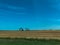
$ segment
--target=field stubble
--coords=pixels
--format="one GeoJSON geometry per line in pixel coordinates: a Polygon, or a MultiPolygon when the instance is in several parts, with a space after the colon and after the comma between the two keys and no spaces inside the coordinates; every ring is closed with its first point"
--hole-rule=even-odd
{"type": "Polygon", "coordinates": [[[5,37],[14,38],[29,38],[27,39],[32,38],[37,39],[35,38],[40,39],[60,39],[60,31],[0,31],[0,38],[7,38],[5,37]]]}

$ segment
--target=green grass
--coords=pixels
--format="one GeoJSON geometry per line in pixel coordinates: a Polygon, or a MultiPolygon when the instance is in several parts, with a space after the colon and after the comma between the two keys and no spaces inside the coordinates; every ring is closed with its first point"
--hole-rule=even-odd
{"type": "Polygon", "coordinates": [[[51,40],[39,39],[40,40],[36,39],[32,39],[20,38],[21,39],[15,38],[16,39],[12,38],[0,38],[0,45],[60,45],[60,40],[56,40],[50,39],[51,40]]]}

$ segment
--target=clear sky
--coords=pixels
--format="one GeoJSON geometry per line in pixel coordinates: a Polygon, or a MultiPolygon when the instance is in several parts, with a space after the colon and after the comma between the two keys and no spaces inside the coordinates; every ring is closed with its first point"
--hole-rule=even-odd
{"type": "Polygon", "coordinates": [[[60,0],[0,0],[0,31],[1,29],[4,30],[16,30],[20,27],[34,29],[60,29],[60,0]]]}

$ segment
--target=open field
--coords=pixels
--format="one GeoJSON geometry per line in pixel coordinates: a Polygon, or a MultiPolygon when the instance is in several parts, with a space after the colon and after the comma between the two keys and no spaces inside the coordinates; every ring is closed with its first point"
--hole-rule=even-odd
{"type": "Polygon", "coordinates": [[[41,39],[60,39],[60,31],[48,31],[44,30],[46,31],[0,31],[0,37],[4,37],[5,39],[5,37],[16,38],[32,38],[36,39],[34,38],[41,39]]]}
{"type": "Polygon", "coordinates": [[[0,31],[0,45],[60,45],[60,31],[0,31]]]}

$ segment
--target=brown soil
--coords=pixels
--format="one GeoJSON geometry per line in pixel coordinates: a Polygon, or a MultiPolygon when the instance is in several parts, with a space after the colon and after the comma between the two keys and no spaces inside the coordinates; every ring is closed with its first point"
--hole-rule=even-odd
{"type": "Polygon", "coordinates": [[[0,31],[0,37],[6,38],[4,37],[16,38],[31,38],[44,39],[60,39],[60,31],[48,31],[44,30],[46,31],[0,31]]]}

